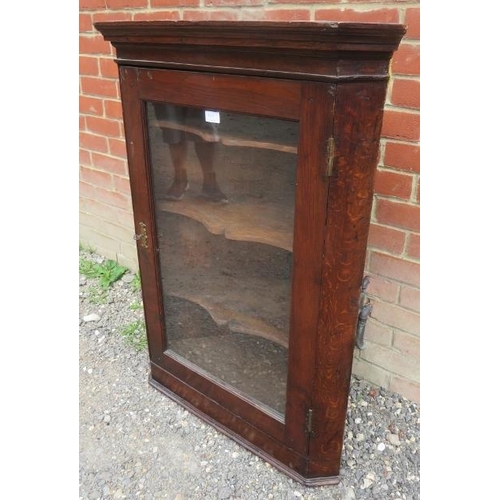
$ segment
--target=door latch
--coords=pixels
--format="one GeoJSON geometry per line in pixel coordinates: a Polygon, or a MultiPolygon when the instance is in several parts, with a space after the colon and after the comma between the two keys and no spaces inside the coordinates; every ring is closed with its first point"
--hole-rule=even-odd
{"type": "Polygon", "coordinates": [[[139,222],[139,224],[141,231],[139,234],[134,234],[134,237],[133,237],[135,241],[139,241],[142,247],[146,249],[148,248],[148,237],[146,224],[143,222],[139,222]]]}

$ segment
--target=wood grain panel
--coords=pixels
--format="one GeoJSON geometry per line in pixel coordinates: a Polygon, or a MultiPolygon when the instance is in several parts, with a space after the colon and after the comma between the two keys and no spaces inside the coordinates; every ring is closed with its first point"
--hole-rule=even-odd
{"type": "Polygon", "coordinates": [[[337,86],[336,107],[334,126],[335,148],[334,173],[329,186],[326,228],[325,252],[323,264],[320,314],[316,339],[317,347],[316,368],[312,402],[314,435],[311,439],[309,451],[311,460],[308,475],[317,477],[335,475],[339,473],[351,372],[358,310],[358,301],[363,274],[373,191],[373,182],[376,166],[386,87],[384,83],[372,84],[345,84],[337,86]]]}

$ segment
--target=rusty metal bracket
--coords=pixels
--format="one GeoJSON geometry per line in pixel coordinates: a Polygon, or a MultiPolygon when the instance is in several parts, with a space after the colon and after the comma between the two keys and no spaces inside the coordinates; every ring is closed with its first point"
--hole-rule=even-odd
{"type": "Polygon", "coordinates": [[[369,300],[366,296],[366,290],[370,282],[370,278],[368,276],[364,276],[362,283],[359,304],[359,310],[357,326],[356,331],[356,347],[361,350],[365,348],[364,336],[366,325],[368,318],[372,314],[373,307],[369,300]]]}

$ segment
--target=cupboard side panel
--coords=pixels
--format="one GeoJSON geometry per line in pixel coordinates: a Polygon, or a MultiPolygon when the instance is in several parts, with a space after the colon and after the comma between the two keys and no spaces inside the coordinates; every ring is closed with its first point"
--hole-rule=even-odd
{"type": "Polygon", "coordinates": [[[166,347],[165,343],[163,310],[160,275],[157,256],[158,248],[156,237],[153,200],[146,132],[147,128],[143,106],[139,96],[139,83],[138,78],[139,70],[131,67],[120,66],[120,86],[122,101],[132,202],[136,235],[146,232],[147,240],[137,239],[138,262],[140,271],[149,354],[152,361],[159,362],[166,347]]]}
{"type": "Polygon", "coordinates": [[[293,267],[293,277],[287,394],[286,423],[286,433],[287,445],[301,453],[307,454],[306,413],[309,407],[314,374],[315,354],[315,342],[320,296],[321,275],[328,182],[328,178],[326,174],[328,138],[332,135],[333,129],[334,99],[334,87],[328,84],[312,83],[303,83],[301,101],[300,130],[296,184],[293,267]]]}
{"type": "Polygon", "coordinates": [[[339,473],[351,374],[360,289],[363,276],[373,194],[373,184],[377,161],[386,87],[386,82],[376,83],[350,83],[337,85],[334,125],[335,155],[328,197],[325,249],[323,265],[320,315],[318,325],[316,369],[312,401],[314,434],[310,441],[309,477],[335,476],[339,473]]]}

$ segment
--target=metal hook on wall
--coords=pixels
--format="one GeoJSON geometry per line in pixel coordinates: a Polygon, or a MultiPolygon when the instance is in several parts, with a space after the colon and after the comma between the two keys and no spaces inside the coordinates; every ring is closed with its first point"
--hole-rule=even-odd
{"type": "Polygon", "coordinates": [[[362,283],[359,304],[359,310],[357,326],[356,331],[356,347],[361,350],[365,348],[364,335],[367,321],[373,310],[373,306],[370,301],[366,296],[366,290],[370,282],[370,278],[368,276],[364,276],[362,283]]]}

